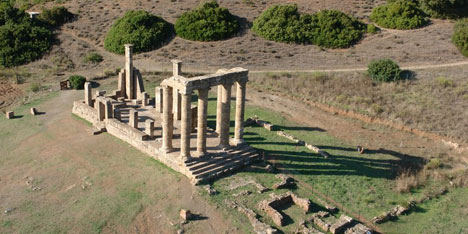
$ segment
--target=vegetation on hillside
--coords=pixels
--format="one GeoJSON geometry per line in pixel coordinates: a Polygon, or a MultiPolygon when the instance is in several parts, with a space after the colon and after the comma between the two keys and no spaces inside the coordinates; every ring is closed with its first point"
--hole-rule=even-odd
{"type": "Polygon", "coordinates": [[[200,6],[194,10],[183,13],[180,18],[177,19],[175,26],[176,35],[189,40],[202,41],[214,41],[229,38],[239,31],[239,21],[231,14],[227,8],[219,7],[218,3],[214,2],[207,2],[200,6]]]}
{"type": "Polygon", "coordinates": [[[124,54],[124,44],[130,43],[134,45],[134,51],[135,53],[151,51],[160,47],[173,35],[173,26],[160,17],[153,15],[145,11],[128,11],[123,17],[119,19],[113,24],[106,37],[104,42],[104,46],[106,50],[119,54],[124,54]]]}
{"type": "Polygon", "coordinates": [[[468,0],[418,0],[420,6],[422,10],[423,10],[432,17],[437,18],[456,18],[463,17],[468,15],[468,0]]]}
{"type": "Polygon", "coordinates": [[[454,32],[452,39],[453,43],[457,46],[463,55],[468,57],[468,19],[461,19],[463,20],[459,20],[455,25],[454,32]]]}
{"type": "Polygon", "coordinates": [[[393,61],[389,59],[379,59],[381,60],[376,60],[371,62],[368,66],[368,74],[372,80],[377,81],[383,82],[387,82],[396,81],[400,79],[400,75],[401,71],[399,65],[397,64],[393,61]]]}
{"type": "Polygon", "coordinates": [[[257,34],[269,40],[281,42],[293,43],[312,44],[329,48],[345,48],[350,46],[361,39],[366,29],[365,24],[339,11],[333,10],[324,10],[314,14],[299,14],[297,5],[275,5],[263,12],[254,22],[252,30],[257,34]]]}
{"type": "Polygon", "coordinates": [[[72,89],[83,89],[84,87],[85,81],[86,83],[86,78],[82,76],[78,75],[71,75],[69,78],[70,85],[72,89]]]}
{"type": "Polygon", "coordinates": [[[69,21],[73,19],[74,15],[70,12],[69,12],[67,8],[61,6],[59,7],[53,7],[50,9],[44,9],[38,18],[52,27],[58,27],[69,21]]]}
{"type": "Polygon", "coordinates": [[[427,24],[428,20],[425,13],[419,8],[417,3],[413,1],[403,0],[397,0],[395,1],[391,1],[384,5],[374,8],[370,16],[371,20],[380,26],[385,28],[396,29],[403,29],[405,30],[419,28],[427,24]]]}
{"type": "Polygon", "coordinates": [[[4,1],[0,2],[0,66],[9,67],[20,65],[39,59],[44,53],[48,51],[51,46],[53,39],[52,31],[49,29],[39,21],[30,18],[28,14],[14,7],[11,3],[4,1]]]}

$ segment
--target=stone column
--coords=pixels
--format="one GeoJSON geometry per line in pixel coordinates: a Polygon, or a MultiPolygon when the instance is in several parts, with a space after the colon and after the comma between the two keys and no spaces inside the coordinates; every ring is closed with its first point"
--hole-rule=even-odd
{"type": "Polygon", "coordinates": [[[170,61],[173,63],[173,76],[181,76],[182,74],[182,61],[174,59],[170,61]]]}
{"type": "Polygon", "coordinates": [[[144,106],[148,106],[149,104],[149,96],[146,92],[142,92],[141,94],[142,98],[142,105],[144,106]]]}
{"type": "Polygon", "coordinates": [[[125,44],[125,73],[126,77],[125,82],[125,88],[126,92],[125,94],[126,98],[130,99],[134,99],[134,79],[132,49],[133,51],[133,45],[131,44],[125,44]]]}
{"type": "Polygon", "coordinates": [[[199,157],[204,156],[206,153],[206,146],[207,138],[206,140],[207,126],[207,121],[208,93],[209,89],[201,89],[199,90],[198,91],[198,115],[197,120],[198,118],[197,131],[197,150],[199,157]]]}
{"type": "Polygon", "coordinates": [[[105,103],[105,119],[113,118],[113,107],[110,101],[108,99],[105,103]]]}
{"type": "Polygon", "coordinates": [[[114,118],[120,121],[121,121],[121,110],[118,108],[114,108],[114,112],[113,114],[114,118]]]}
{"type": "Polygon", "coordinates": [[[163,89],[163,110],[162,131],[162,136],[163,140],[162,145],[162,150],[167,153],[173,151],[172,139],[173,137],[173,118],[172,107],[173,88],[168,86],[164,86],[163,89]]]}
{"type": "Polygon", "coordinates": [[[92,98],[92,89],[91,84],[90,82],[86,82],[84,86],[85,96],[85,102],[88,106],[93,107],[92,98]]]}
{"type": "Polygon", "coordinates": [[[155,108],[157,112],[162,113],[163,113],[163,89],[160,87],[156,87],[155,90],[155,108]]]}
{"type": "Polygon", "coordinates": [[[237,85],[236,98],[236,107],[235,122],[235,126],[234,141],[236,144],[240,144],[244,143],[243,137],[244,131],[244,120],[246,93],[246,81],[238,81],[236,87],[237,85]]]}
{"type": "Polygon", "coordinates": [[[132,109],[131,108],[129,115],[130,113],[129,118],[129,125],[134,128],[138,128],[138,112],[136,110],[132,109]]]}
{"type": "Polygon", "coordinates": [[[220,123],[221,121],[221,127],[219,137],[219,146],[222,148],[228,148],[230,147],[229,143],[230,113],[230,107],[231,103],[230,101],[231,95],[231,91],[232,83],[224,84],[222,86],[222,107],[220,123]]]}
{"type": "Polygon", "coordinates": [[[181,93],[182,98],[181,129],[181,139],[180,154],[183,161],[188,161],[191,159],[190,152],[190,146],[191,124],[191,95],[192,95],[191,91],[187,91],[189,92],[185,92],[181,93]]]}
{"type": "Polygon", "coordinates": [[[98,119],[99,121],[103,121],[105,118],[105,105],[102,101],[101,99],[96,99],[95,103],[95,107],[97,108],[98,119]]]}
{"type": "Polygon", "coordinates": [[[216,133],[220,134],[221,129],[221,125],[222,107],[222,92],[223,88],[222,85],[218,85],[217,94],[217,105],[216,122],[216,130],[215,128],[216,133]]]}
{"type": "Polygon", "coordinates": [[[150,119],[147,119],[145,122],[145,132],[150,138],[154,137],[154,121],[150,119]]]}
{"type": "Polygon", "coordinates": [[[174,88],[173,95],[173,103],[174,107],[173,108],[173,112],[175,116],[175,120],[181,120],[181,95],[178,90],[174,88]]]}

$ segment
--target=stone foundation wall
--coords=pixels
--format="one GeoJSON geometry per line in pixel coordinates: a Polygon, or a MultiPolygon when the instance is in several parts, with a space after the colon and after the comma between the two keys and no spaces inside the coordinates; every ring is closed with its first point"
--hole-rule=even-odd
{"type": "Polygon", "coordinates": [[[93,125],[99,122],[97,110],[95,108],[91,107],[84,103],[84,101],[80,100],[82,101],[75,101],[73,106],[72,113],[77,115],[82,118],[93,124],[93,125]]]}

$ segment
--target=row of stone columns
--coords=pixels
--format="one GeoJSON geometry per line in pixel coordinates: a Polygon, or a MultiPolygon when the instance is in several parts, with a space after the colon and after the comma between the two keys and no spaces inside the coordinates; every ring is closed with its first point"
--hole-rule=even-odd
{"type": "MultiPolygon", "coordinates": [[[[218,92],[217,115],[217,129],[219,142],[219,146],[223,148],[230,148],[229,137],[230,122],[231,90],[233,83],[227,83],[218,86],[218,92]]],[[[163,117],[162,124],[163,131],[162,135],[163,139],[162,149],[166,152],[171,152],[173,148],[172,142],[174,125],[173,104],[173,98],[177,96],[174,93],[175,89],[169,86],[162,86],[163,93],[162,98],[163,103],[162,106],[163,117]]],[[[184,162],[191,159],[190,151],[191,115],[191,98],[192,92],[180,92],[181,98],[180,115],[181,113],[181,133],[180,154],[184,162]]],[[[198,89],[198,96],[197,154],[200,156],[206,155],[207,146],[207,121],[208,93],[209,89],[198,89]]],[[[237,81],[236,102],[235,133],[234,142],[237,144],[243,143],[243,126],[245,107],[245,95],[246,81],[237,81]]]]}

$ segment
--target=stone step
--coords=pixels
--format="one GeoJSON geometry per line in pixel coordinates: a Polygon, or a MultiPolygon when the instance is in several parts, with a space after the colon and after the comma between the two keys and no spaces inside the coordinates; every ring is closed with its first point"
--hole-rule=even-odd
{"type": "Polygon", "coordinates": [[[231,152],[228,154],[224,154],[218,155],[210,159],[206,159],[205,161],[200,162],[188,166],[189,170],[196,175],[198,171],[206,170],[216,166],[217,165],[225,164],[226,163],[244,156],[245,155],[251,153],[255,153],[255,150],[251,149],[248,149],[244,151],[231,152]]]}
{"type": "Polygon", "coordinates": [[[220,175],[239,168],[249,164],[253,161],[257,159],[259,159],[259,155],[255,153],[249,153],[251,154],[244,155],[233,160],[230,160],[224,163],[215,165],[216,166],[209,168],[211,169],[202,170],[198,171],[195,173],[192,172],[193,177],[197,179],[203,179],[211,177],[216,177],[220,175]]]}

